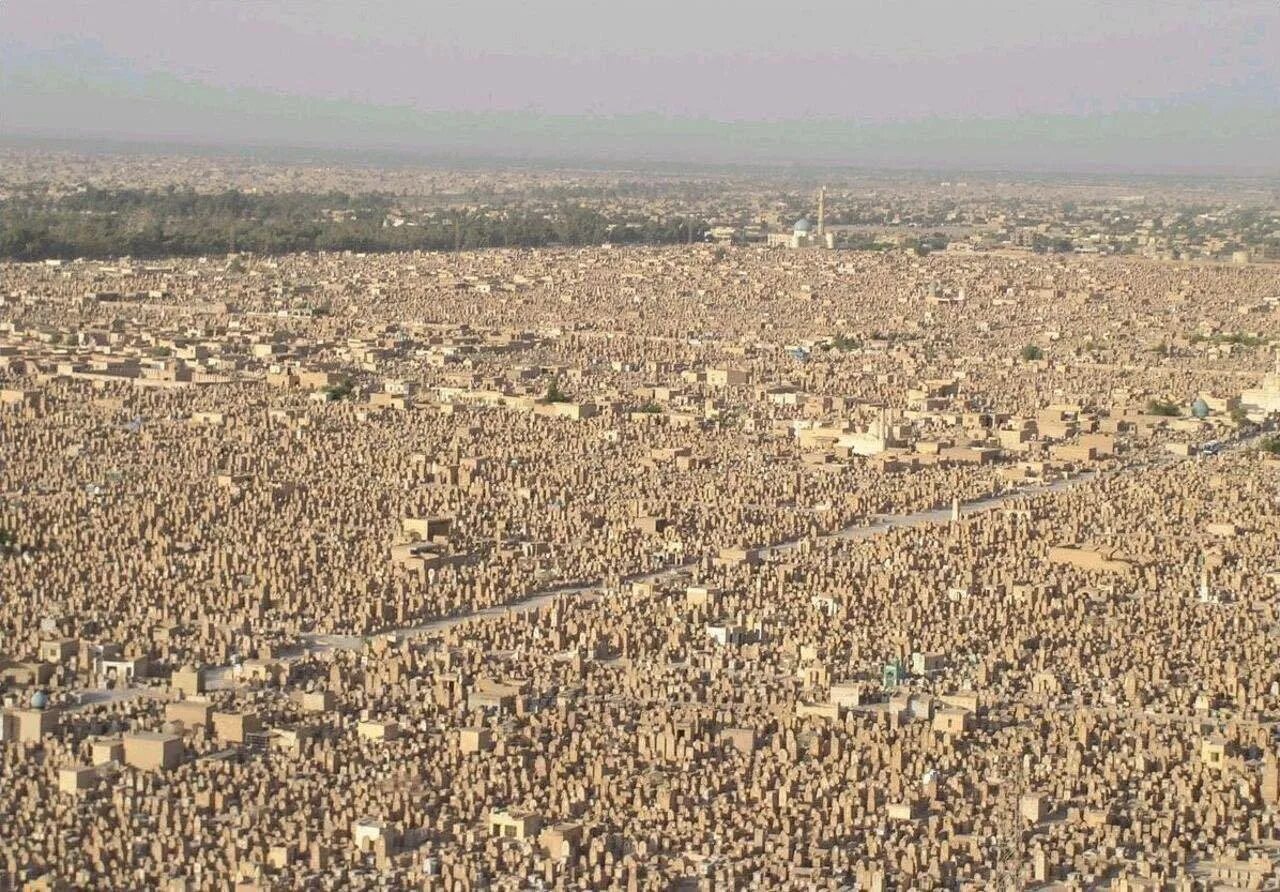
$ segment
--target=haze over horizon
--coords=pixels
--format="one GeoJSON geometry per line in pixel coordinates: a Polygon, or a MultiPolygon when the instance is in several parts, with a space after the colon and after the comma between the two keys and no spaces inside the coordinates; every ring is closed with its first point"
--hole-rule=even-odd
{"type": "Polygon", "coordinates": [[[356,4],[138,0],[127,8],[83,2],[47,4],[13,0],[0,6],[0,115],[5,135],[469,154],[517,159],[1000,167],[1280,173],[1280,5],[1271,0],[1206,4],[1137,0],[1118,15],[1110,4],[985,3],[981,10],[922,0],[886,5],[803,0],[788,4],[681,4],[668,0],[627,8],[604,7],[581,0],[554,0],[532,8],[495,2],[434,4],[430,14],[402,0],[356,4]]]}

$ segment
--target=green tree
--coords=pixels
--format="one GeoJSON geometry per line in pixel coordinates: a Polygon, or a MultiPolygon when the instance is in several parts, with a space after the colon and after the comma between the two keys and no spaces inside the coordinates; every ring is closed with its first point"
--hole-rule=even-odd
{"type": "Polygon", "coordinates": [[[345,378],[338,383],[325,388],[324,392],[326,396],[327,401],[334,402],[339,401],[353,397],[355,389],[353,381],[349,378],[345,378]]]}
{"type": "Polygon", "coordinates": [[[549,403],[563,403],[570,402],[571,398],[560,390],[558,378],[553,377],[549,384],[544,398],[544,402],[549,403]]]}

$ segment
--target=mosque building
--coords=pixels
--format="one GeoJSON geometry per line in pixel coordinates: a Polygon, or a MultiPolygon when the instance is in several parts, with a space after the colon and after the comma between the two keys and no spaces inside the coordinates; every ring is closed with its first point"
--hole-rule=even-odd
{"type": "Polygon", "coordinates": [[[795,223],[791,233],[770,233],[765,240],[768,247],[783,247],[791,249],[818,248],[834,249],[834,236],[825,229],[825,187],[819,190],[818,203],[818,221],[816,230],[807,218],[802,218],[795,223]]]}

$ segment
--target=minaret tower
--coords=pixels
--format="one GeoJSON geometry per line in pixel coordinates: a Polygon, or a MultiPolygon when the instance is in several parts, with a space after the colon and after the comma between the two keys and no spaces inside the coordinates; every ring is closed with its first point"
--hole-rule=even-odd
{"type": "Polygon", "coordinates": [[[825,235],[825,186],[820,188],[818,200],[818,213],[817,236],[820,241],[825,235]]]}

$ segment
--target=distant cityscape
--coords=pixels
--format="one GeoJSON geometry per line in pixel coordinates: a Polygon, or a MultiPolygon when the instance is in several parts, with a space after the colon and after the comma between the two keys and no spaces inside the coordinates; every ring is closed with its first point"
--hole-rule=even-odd
{"type": "Polygon", "coordinates": [[[1,256],[21,260],[109,257],[119,253],[148,257],[253,251],[341,250],[380,251],[595,245],[715,243],[788,246],[795,224],[818,225],[819,191],[826,195],[821,246],[839,249],[1140,255],[1157,259],[1270,262],[1280,259],[1280,220],[1275,211],[1276,188],[1265,181],[1238,180],[994,178],[941,180],[932,175],[807,174],[805,182],[783,174],[686,175],[529,168],[468,170],[284,165],[235,158],[50,154],[9,150],[0,166],[1,256]]]}

